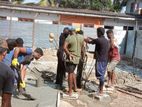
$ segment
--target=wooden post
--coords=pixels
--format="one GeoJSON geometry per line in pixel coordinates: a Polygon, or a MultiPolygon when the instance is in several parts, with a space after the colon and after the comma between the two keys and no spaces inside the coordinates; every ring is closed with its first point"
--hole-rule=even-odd
{"type": "Polygon", "coordinates": [[[33,22],[32,37],[32,48],[34,48],[35,42],[35,24],[36,26],[35,20],[38,15],[38,13],[36,13],[33,19],[34,19],[33,22]]]}

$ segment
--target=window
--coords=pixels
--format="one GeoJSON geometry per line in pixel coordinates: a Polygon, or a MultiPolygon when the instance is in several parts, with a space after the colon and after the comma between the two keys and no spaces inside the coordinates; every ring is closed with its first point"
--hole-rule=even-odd
{"type": "Polygon", "coordinates": [[[123,30],[134,30],[134,27],[130,26],[125,26],[124,25],[123,30]]]}
{"type": "Polygon", "coordinates": [[[84,24],[84,27],[89,27],[93,28],[94,26],[94,24],[84,24]]]}
{"type": "Polygon", "coordinates": [[[63,22],[62,23],[63,25],[67,25],[72,26],[72,24],[71,23],[63,22]]]}
{"type": "Polygon", "coordinates": [[[58,24],[58,21],[53,21],[53,24],[58,24]]]}
{"type": "Polygon", "coordinates": [[[142,27],[139,27],[139,30],[142,30],[142,27]]]}
{"type": "Polygon", "coordinates": [[[114,29],[114,26],[104,26],[105,29],[114,29]]]}
{"type": "Polygon", "coordinates": [[[29,22],[34,22],[34,19],[26,18],[18,18],[18,21],[22,21],[29,22]]]}
{"type": "Polygon", "coordinates": [[[0,16],[0,20],[5,20],[6,18],[7,17],[0,16]]]}

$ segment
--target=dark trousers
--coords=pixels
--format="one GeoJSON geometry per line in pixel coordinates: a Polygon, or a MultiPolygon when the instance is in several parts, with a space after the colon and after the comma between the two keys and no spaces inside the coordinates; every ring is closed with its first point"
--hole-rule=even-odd
{"type": "Polygon", "coordinates": [[[65,77],[66,68],[65,65],[65,61],[63,59],[63,51],[59,51],[57,55],[58,59],[57,71],[56,80],[56,84],[60,85],[61,86],[62,86],[64,77],[65,77]]]}
{"type": "Polygon", "coordinates": [[[96,60],[95,66],[96,72],[96,76],[98,80],[99,78],[100,84],[99,85],[100,87],[104,85],[104,79],[105,81],[104,76],[106,71],[107,65],[107,61],[98,61],[96,60]]]}
{"type": "Polygon", "coordinates": [[[77,69],[76,82],[77,80],[77,88],[81,88],[82,86],[82,77],[83,65],[83,60],[80,59],[77,69]]]}

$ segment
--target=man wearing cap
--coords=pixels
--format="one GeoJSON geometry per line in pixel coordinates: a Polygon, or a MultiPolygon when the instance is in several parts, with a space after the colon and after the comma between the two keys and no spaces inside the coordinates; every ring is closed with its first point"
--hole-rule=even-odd
{"type": "Polygon", "coordinates": [[[0,90],[2,98],[2,102],[1,107],[11,107],[11,97],[14,87],[14,76],[13,72],[10,67],[3,63],[2,61],[7,53],[7,47],[8,49],[6,41],[4,39],[0,38],[0,90]]]}
{"type": "Polygon", "coordinates": [[[75,29],[71,29],[71,36],[68,36],[65,41],[64,45],[64,49],[66,53],[67,57],[66,64],[66,71],[68,72],[68,76],[69,92],[67,93],[70,97],[72,94],[72,88],[74,88],[74,91],[77,91],[76,79],[76,75],[75,75],[74,71],[76,67],[79,63],[80,58],[82,54],[81,55],[84,45],[84,39],[82,35],[77,35],[75,31],[75,29]],[[74,87],[73,85],[74,83],[74,87]]]}
{"type": "Polygon", "coordinates": [[[58,59],[57,72],[56,80],[56,84],[59,85],[60,89],[61,87],[62,89],[63,79],[65,76],[65,71],[66,71],[65,67],[64,52],[63,46],[66,38],[68,37],[69,33],[69,28],[67,27],[65,27],[63,31],[63,33],[61,33],[61,35],[59,39],[59,48],[57,54],[58,59]]]}
{"type": "MultiPolygon", "coordinates": [[[[76,78],[78,91],[81,91],[82,85],[82,74],[84,67],[83,69],[84,65],[84,61],[86,56],[85,51],[85,43],[83,48],[82,52],[83,50],[82,56],[79,61],[79,63],[77,67],[77,71],[76,78]]],[[[85,37],[83,36],[84,34],[83,30],[79,29],[81,28],[77,28],[76,31],[77,35],[82,35],[80,36],[85,37]]]]}

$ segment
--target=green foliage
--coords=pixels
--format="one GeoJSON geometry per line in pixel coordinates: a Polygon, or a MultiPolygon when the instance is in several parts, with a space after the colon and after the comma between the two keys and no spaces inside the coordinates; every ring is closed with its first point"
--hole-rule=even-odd
{"type": "Polygon", "coordinates": [[[74,8],[81,9],[79,8],[83,9],[87,9],[98,10],[112,10],[113,7],[112,4],[111,0],[62,0],[61,5],[61,7],[70,8],[74,8]]]}
{"type": "Polygon", "coordinates": [[[102,2],[99,1],[101,0],[90,0],[90,9],[95,10],[101,10],[105,7],[104,6],[102,2]]]}
{"type": "Polygon", "coordinates": [[[21,3],[25,0],[14,0],[13,4],[23,4],[21,3]]]}
{"type": "MultiPolygon", "coordinates": [[[[116,11],[116,12],[120,11],[121,7],[121,5],[120,0],[114,0],[113,4],[112,1],[113,0],[61,0],[60,8],[61,7],[65,8],[69,8],[84,9],[88,9],[102,11],[116,11]]],[[[37,4],[40,6],[53,6],[54,8],[55,4],[55,0],[50,0],[51,2],[51,3],[47,1],[49,0],[39,0],[41,1],[37,4]]],[[[20,4],[25,0],[15,0],[16,2],[16,4],[20,4]]],[[[35,5],[33,4],[28,4],[31,5],[35,5]]]]}
{"type": "MultiPolygon", "coordinates": [[[[84,9],[88,8],[89,5],[86,3],[86,0],[62,0],[61,3],[61,7],[70,8],[74,8],[81,9],[79,8],[84,9]]],[[[88,1],[89,0],[87,0],[87,1],[88,1]]]]}
{"type": "Polygon", "coordinates": [[[120,0],[114,0],[113,6],[113,10],[117,12],[120,11],[121,7],[121,5],[120,0]]]}
{"type": "Polygon", "coordinates": [[[47,0],[41,0],[39,3],[40,6],[47,6],[48,5],[47,0]]]}

